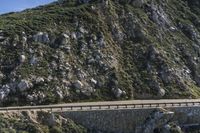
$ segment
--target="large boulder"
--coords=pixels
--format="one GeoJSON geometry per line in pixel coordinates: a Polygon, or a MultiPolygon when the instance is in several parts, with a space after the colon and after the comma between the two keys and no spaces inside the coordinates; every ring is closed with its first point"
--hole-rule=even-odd
{"type": "Polygon", "coordinates": [[[164,109],[157,109],[151,113],[149,117],[146,121],[142,126],[143,127],[141,133],[154,133],[155,129],[159,128],[160,127],[164,127],[164,125],[165,125],[173,118],[174,114],[175,113],[164,109]]]}

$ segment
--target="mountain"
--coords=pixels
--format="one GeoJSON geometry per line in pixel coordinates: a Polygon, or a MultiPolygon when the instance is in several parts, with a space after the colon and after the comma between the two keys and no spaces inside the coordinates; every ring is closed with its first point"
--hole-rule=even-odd
{"type": "Polygon", "coordinates": [[[173,98],[200,98],[200,0],[58,0],[60,1],[32,9],[28,9],[22,12],[4,14],[0,16],[0,89],[0,96],[1,106],[47,104],[65,102],[134,99],[150,99],[173,98]]]}

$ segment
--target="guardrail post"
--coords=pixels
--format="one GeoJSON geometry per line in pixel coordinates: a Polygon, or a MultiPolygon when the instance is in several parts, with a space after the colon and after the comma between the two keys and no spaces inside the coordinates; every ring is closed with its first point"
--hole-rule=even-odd
{"type": "Polygon", "coordinates": [[[20,115],[20,110],[18,106],[18,112],[20,115]]]}

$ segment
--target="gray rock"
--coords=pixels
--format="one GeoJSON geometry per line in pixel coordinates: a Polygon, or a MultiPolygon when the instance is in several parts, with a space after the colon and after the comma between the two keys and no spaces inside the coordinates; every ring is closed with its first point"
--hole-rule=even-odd
{"type": "Polygon", "coordinates": [[[96,89],[91,88],[93,87],[87,86],[81,89],[81,93],[87,96],[91,96],[93,92],[94,94],[95,90],[96,89]]]}
{"type": "Polygon", "coordinates": [[[18,85],[18,87],[21,92],[25,91],[33,86],[31,82],[27,80],[21,80],[21,81],[18,85]]]}
{"type": "Polygon", "coordinates": [[[200,36],[196,30],[195,29],[193,25],[181,24],[179,24],[179,26],[185,35],[189,38],[194,41],[200,42],[200,38],[199,40],[200,36]]]}
{"type": "Polygon", "coordinates": [[[49,37],[47,33],[39,32],[37,34],[33,36],[33,40],[36,42],[45,43],[49,43],[50,41],[49,37]]]}
{"type": "Polygon", "coordinates": [[[48,126],[51,126],[52,127],[56,125],[57,124],[55,114],[53,113],[49,113],[46,119],[47,121],[48,126]]]}
{"type": "Polygon", "coordinates": [[[178,133],[183,133],[180,127],[180,126],[177,125],[173,123],[171,123],[164,125],[161,129],[161,133],[175,133],[173,132],[178,133]]]}
{"type": "Polygon", "coordinates": [[[117,88],[112,88],[112,91],[116,98],[120,98],[123,94],[123,91],[121,89],[117,88]]]}
{"type": "Polygon", "coordinates": [[[148,55],[148,59],[153,60],[157,59],[157,56],[161,54],[160,53],[153,45],[150,45],[148,49],[148,53],[147,51],[148,55]]]}
{"type": "Polygon", "coordinates": [[[10,87],[7,85],[3,85],[1,89],[0,90],[0,101],[2,101],[7,97],[10,92],[10,87]]]}
{"type": "Polygon", "coordinates": [[[74,85],[77,90],[78,89],[82,89],[84,85],[81,81],[77,80],[74,82],[74,85]]]}
{"type": "Polygon", "coordinates": [[[36,65],[38,62],[39,60],[35,55],[31,57],[33,58],[30,59],[30,64],[32,65],[36,65]]]}
{"type": "Polygon", "coordinates": [[[76,71],[76,74],[79,80],[81,80],[85,79],[85,78],[87,75],[85,72],[79,69],[76,71]]]}
{"type": "Polygon", "coordinates": [[[34,96],[30,95],[27,95],[26,99],[29,101],[33,101],[34,100],[34,96]]]}
{"type": "Polygon", "coordinates": [[[84,34],[84,33],[88,33],[89,32],[82,27],[79,27],[79,31],[84,34]]]}
{"type": "Polygon", "coordinates": [[[61,37],[61,44],[59,45],[68,45],[70,41],[70,38],[67,34],[63,33],[61,37]]]}
{"type": "Polygon", "coordinates": [[[100,38],[98,41],[98,46],[99,44],[100,48],[105,47],[106,42],[105,42],[104,38],[100,38]]]}
{"type": "Polygon", "coordinates": [[[44,81],[44,78],[40,77],[37,77],[36,82],[35,80],[36,84],[39,84],[44,83],[45,79],[44,81]]]}
{"type": "Polygon", "coordinates": [[[152,112],[152,113],[147,120],[142,126],[143,128],[141,132],[142,133],[154,133],[154,129],[161,127],[162,127],[167,124],[168,121],[174,116],[174,112],[169,111],[162,109],[157,109],[156,111],[152,112]]]}
{"type": "Polygon", "coordinates": [[[200,86],[200,75],[198,75],[197,72],[194,76],[194,79],[198,86],[200,86]]]}
{"type": "Polygon", "coordinates": [[[162,27],[165,27],[170,25],[170,22],[167,15],[164,11],[161,5],[156,5],[152,2],[150,6],[149,5],[150,15],[150,19],[157,24],[162,27]]]}

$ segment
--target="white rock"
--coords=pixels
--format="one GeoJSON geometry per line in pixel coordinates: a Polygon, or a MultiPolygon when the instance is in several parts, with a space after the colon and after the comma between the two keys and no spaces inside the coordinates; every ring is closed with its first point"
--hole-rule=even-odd
{"type": "Polygon", "coordinates": [[[22,38],[22,42],[25,43],[27,42],[27,39],[24,35],[22,38]]]}
{"type": "Polygon", "coordinates": [[[170,27],[171,32],[172,31],[176,31],[177,29],[174,27],[170,27]]]}
{"type": "Polygon", "coordinates": [[[36,84],[43,83],[45,81],[44,78],[40,77],[39,76],[36,80],[36,84]]]}
{"type": "Polygon", "coordinates": [[[159,95],[163,97],[164,95],[165,97],[166,91],[162,88],[160,88],[159,91],[159,95]]]}
{"type": "Polygon", "coordinates": [[[48,83],[49,82],[53,80],[53,78],[50,74],[47,79],[48,83]]]}
{"type": "Polygon", "coordinates": [[[91,81],[91,83],[95,84],[96,86],[97,82],[96,80],[92,78],[90,81],[91,81]]]}
{"type": "Polygon", "coordinates": [[[75,40],[77,39],[76,33],[74,32],[72,33],[71,34],[71,38],[75,40]]]}
{"type": "Polygon", "coordinates": [[[26,59],[26,56],[24,55],[20,55],[19,59],[20,61],[20,63],[24,63],[26,59]]]}

